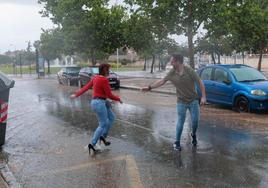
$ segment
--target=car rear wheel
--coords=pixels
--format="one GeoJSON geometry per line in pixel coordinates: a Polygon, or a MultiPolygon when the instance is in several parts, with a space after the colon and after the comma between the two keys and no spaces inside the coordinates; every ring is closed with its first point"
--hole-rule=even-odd
{"type": "Polygon", "coordinates": [[[118,85],[117,83],[114,87],[115,90],[118,90],[120,87],[119,83],[118,85]]]}
{"type": "Polygon", "coordinates": [[[247,98],[243,96],[239,96],[236,100],[235,106],[237,111],[240,112],[249,112],[249,102],[247,98]]]}

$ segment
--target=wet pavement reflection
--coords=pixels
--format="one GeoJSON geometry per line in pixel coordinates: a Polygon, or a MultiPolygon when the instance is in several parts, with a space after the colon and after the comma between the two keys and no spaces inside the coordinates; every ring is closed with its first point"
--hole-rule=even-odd
{"type": "MultiPolygon", "coordinates": [[[[189,115],[187,117],[182,136],[182,152],[173,151],[172,144],[175,138],[176,110],[174,105],[154,105],[155,98],[148,94],[144,95],[135,91],[115,91],[124,98],[124,104],[113,104],[114,109],[117,119],[110,133],[111,146],[104,149],[100,154],[90,157],[83,147],[87,145],[97,125],[97,120],[89,105],[90,92],[75,100],[68,99],[70,95],[77,87],[59,86],[55,80],[17,79],[15,88],[11,91],[9,115],[6,143],[4,149],[7,154],[10,167],[18,181],[23,187],[133,187],[133,184],[137,187],[268,187],[268,132],[260,132],[250,129],[240,129],[230,128],[225,124],[231,124],[235,122],[214,118],[201,118],[200,126],[198,132],[198,148],[192,147],[190,134],[189,115]],[[131,96],[138,97],[152,105],[145,105],[134,100],[131,96]],[[130,161],[128,156],[133,156],[130,161]]],[[[154,94],[159,101],[168,96],[154,94]]]]}

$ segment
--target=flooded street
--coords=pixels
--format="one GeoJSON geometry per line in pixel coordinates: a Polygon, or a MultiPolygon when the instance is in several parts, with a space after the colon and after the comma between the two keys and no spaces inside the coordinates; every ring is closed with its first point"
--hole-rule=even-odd
{"type": "Polygon", "coordinates": [[[8,165],[21,187],[55,187],[59,188],[74,187],[105,187],[109,188],[148,187],[268,187],[268,113],[262,113],[240,114],[231,110],[211,105],[206,106],[201,109],[201,120],[197,135],[198,141],[197,149],[191,146],[191,128],[189,124],[189,115],[187,117],[182,136],[182,152],[174,151],[172,146],[175,136],[175,129],[177,114],[175,105],[176,99],[174,95],[154,93],[145,93],[122,89],[114,92],[122,97],[123,104],[113,103],[114,111],[117,117],[116,121],[110,133],[111,146],[106,147],[102,145],[102,152],[91,157],[85,148],[97,126],[97,119],[89,105],[89,100],[91,91],[76,99],[72,100],[68,97],[78,88],[74,87],[58,85],[57,81],[52,79],[15,78],[16,84],[11,91],[9,101],[9,117],[7,126],[6,141],[3,151],[8,161],[8,165]]]}

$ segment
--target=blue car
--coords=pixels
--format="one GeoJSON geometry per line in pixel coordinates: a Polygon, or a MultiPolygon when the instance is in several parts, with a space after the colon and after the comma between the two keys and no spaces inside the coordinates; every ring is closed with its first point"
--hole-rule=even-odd
{"type": "Polygon", "coordinates": [[[215,65],[207,66],[197,71],[203,82],[205,86],[206,90],[207,101],[210,103],[219,104],[228,106],[233,107],[240,112],[248,112],[251,110],[263,110],[268,111],[268,81],[266,77],[260,72],[254,68],[245,65],[237,64],[233,64],[231,65],[215,65]]]}

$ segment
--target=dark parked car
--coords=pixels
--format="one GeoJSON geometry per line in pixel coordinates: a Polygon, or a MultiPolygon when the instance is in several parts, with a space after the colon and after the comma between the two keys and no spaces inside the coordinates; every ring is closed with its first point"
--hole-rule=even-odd
{"type": "MultiPolygon", "coordinates": [[[[93,76],[99,74],[99,68],[97,67],[85,67],[81,69],[79,73],[79,83],[82,88],[92,77],[93,76]]],[[[109,76],[108,77],[111,88],[118,89],[120,88],[120,83],[119,76],[117,74],[110,70],[109,76]]]]}
{"type": "Polygon", "coordinates": [[[207,66],[199,70],[198,72],[205,86],[206,90],[207,102],[214,103],[224,105],[231,106],[241,112],[246,112],[254,109],[259,110],[268,110],[268,81],[266,77],[260,72],[254,68],[244,65],[236,64],[234,65],[213,65],[207,66]]]}
{"type": "Polygon", "coordinates": [[[74,85],[78,85],[79,77],[78,79],[79,72],[81,68],[79,67],[63,67],[65,68],[61,68],[61,69],[57,74],[57,76],[59,84],[74,85]]]}

